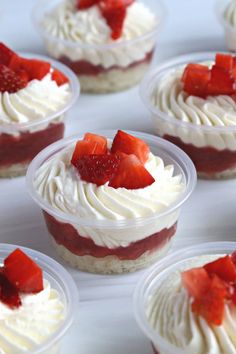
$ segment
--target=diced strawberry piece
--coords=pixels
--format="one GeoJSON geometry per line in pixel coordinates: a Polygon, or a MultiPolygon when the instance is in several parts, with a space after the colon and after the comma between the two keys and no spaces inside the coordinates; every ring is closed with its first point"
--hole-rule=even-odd
{"type": "Polygon", "coordinates": [[[19,291],[29,293],[37,293],[43,290],[43,278],[42,269],[27,255],[19,249],[14,250],[4,261],[4,268],[5,266],[4,272],[9,281],[16,287],[19,291]]]}
{"type": "Polygon", "coordinates": [[[36,59],[30,59],[22,58],[17,55],[16,55],[11,58],[11,60],[8,67],[17,72],[21,70],[26,71],[29,76],[29,79],[32,80],[34,79],[41,80],[50,72],[51,66],[48,62],[36,59]]]}
{"type": "Polygon", "coordinates": [[[77,142],[72,156],[71,163],[75,166],[79,158],[85,155],[95,155],[106,154],[107,152],[107,139],[101,136],[89,133],[86,133],[83,140],[77,142]]]}
{"type": "Polygon", "coordinates": [[[236,265],[236,251],[234,251],[231,256],[231,258],[234,264],[236,265]]]}
{"type": "Polygon", "coordinates": [[[120,130],[119,130],[114,138],[111,150],[112,153],[122,152],[126,154],[132,154],[136,155],[143,164],[148,160],[149,155],[150,151],[149,147],[144,141],[125,132],[120,130]]]}
{"type": "Polygon", "coordinates": [[[60,86],[65,84],[69,82],[69,80],[67,76],[62,73],[62,72],[57,69],[54,69],[52,74],[52,78],[55,82],[56,80],[57,85],[60,86]]]}
{"type": "Polygon", "coordinates": [[[229,255],[226,256],[218,259],[212,262],[205,265],[204,264],[204,269],[206,270],[209,275],[215,274],[216,275],[223,280],[227,282],[232,282],[236,281],[236,267],[231,258],[229,255]]]}
{"type": "Polygon", "coordinates": [[[230,298],[234,305],[236,305],[236,286],[235,284],[232,288],[231,294],[230,298]]]}
{"type": "Polygon", "coordinates": [[[89,8],[97,4],[97,2],[98,4],[100,0],[77,0],[76,4],[76,8],[79,10],[81,10],[89,8]]]}
{"type": "Polygon", "coordinates": [[[231,55],[225,54],[217,53],[215,59],[215,63],[216,67],[218,67],[225,70],[226,71],[231,73],[231,72],[233,68],[233,57],[231,55]]]}
{"type": "Polygon", "coordinates": [[[215,275],[214,275],[206,292],[203,296],[199,298],[195,298],[192,304],[192,310],[197,314],[203,317],[209,323],[218,326],[222,324],[224,316],[225,299],[227,298],[227,290],[224,284],[224,282],[215,275]]]}
{"type": "Polygon", "coordinates": [[[214,65],[211,70],[211,78],[207,88],[207,94],[210,95],[230,95],[234,93],[234,80],[230,74],[231,73],[229,73],[223,69],[214,65]]]}
{"type": "Polygon", "coordinates": [[[185,70],[183,74],[182,79],[184,86],[183,88],[185,92],[186,92],[190,95],[192,95],[202,97],[206,97],[206,92],[207,88],[210,78],[210,70],[205,66],[198,64],[189,64],[185,69],[185,70]]]}
{"type": "Polygon", "coordinates": [[[114,174],[109,183],[109,187],[118,188],[135,189],[144,188],[150,185],[156,181],[140,161],[135,155],[129,155],[122,159],[119,165],[116,173],[114,174]]]}
{"type": "Polygon", "coordinates": [[[16,52],[14,52],[4,44],[2,43],[0,43],[0,64],[2,64],[8,66],[13,55],[14,57],[15,53],[16,52]]]}
{"type": "Polygon", "coordinates": [[[10,283],[6,276],[3,272],[0,272],[0,301],[7,305],[11,308],[17,308],[21,305],[21,301],[19,293],[17,289],[14,285],[10,283]]]}
{"type": "Polygon", "coordinates": [[[106,155],[86,155],[78,159],[75,166],[80,174],[81,179],[87,182],[94,183],[98,186],[105,184],[113,175],[117,170],[118,166],[120,162],[120,158],[118,156],[105,154],[106,155]]]}
{"type": "Polygon", "coordinates": [[[205,293],[208,288],[210,284],[210,278],[205,269],[201,267],[197,268],[193,268],[189,270],[187,270],[181,273],[181,277],[182,283],[186,290],[188,291],[189,295],[195,298],[201,298],[201,296],[205,293]]]}
{"type": "Polygon", "coordinates": [[[24,80],[13,71],[6,66],[1,64],[0,65],[0,92],[3,92],[14,93],[23,88],[27,85],[27,82],[24,80]]]}

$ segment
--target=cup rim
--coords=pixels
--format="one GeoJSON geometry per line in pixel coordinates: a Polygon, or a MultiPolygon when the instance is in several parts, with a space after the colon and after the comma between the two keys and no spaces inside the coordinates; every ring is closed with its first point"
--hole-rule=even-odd
{"type": "MultiPolygon", "coordinates": [[[[174,69],[182,65],[187,64],[193,62],[198,62],[196,63],[212,60],[214,60],[216,52],[210,51],[212,52],[201,52],[185,54],[165,61],[159,65],[153,70],[146,74],[140,85],[139,92],[141,99],[150,112],[151,112],[153,121],[157,118],[174,126],[179,127],[186,129],[198,131],[200,130],[206,133],[220,133],[232,133],[236,132],[236,125],[220,126],[215,126],[197,125],[193,123],[189,122],[185,122],[175,118],[160,110],[150,103],[150,95],[157,83],[161,75],[168,72],[169,70],[174,69]]],[[[218,51],[217,53],[226,54],[230,53],[226,51],[218,51]]]]}
{"type": "Polygon", "coordinates": [[[33,7],[31,14],[32,21],[38,33],[44,38],[53,41],[55,41],[60,44],[64,44],[66,46],[74,48],[79,47],[83,49],[94,49],[103,51],[112,49],[128,45],[133,44],[141,40],[145,40],[157,34],[163,25],[163,23],[167,16],[167,11],[165,6],[162,1],[163,0],[159,0],[154,4],[159,9],[155,12],[158,12],[158,21],[154,29],[144,34],[133,39],[120,41],[118,42],[103,44],[88,44],[75,42],[59,38],[52,35],[43,30],[42,26],[40,26],[40,20],[38,17],[39,12],[38,9],[41,9],[41,3],[45,2],[45,0],[37,0],[33,7]]]}
{"type": "Polygon", "coordinates": [[[69,83],[71,91],[71,94],[69,99],[65,106],[53,113],[41,119],[35,119],[37,120],[22,123],[6,124],[0,124],[0,133],[12,134],[28,130],[41,124],[49,122],[54,119],[62,115],[72,107],[77,100],[80,94],[80,84],[78,79],[71,69],[70,69],[63,64],[49,57],[42,55],[32,53],[22,52],[18,52],[21,56],[32,59],[39,59],[50,62],[53,68],[55,68],[59,70],[69,78],[69,83]]]}
{"type": "Polygon", "coordinates": [[[41,344],[38,344],[36,348],[30,354],[36,354],[43,353],[47,350],[63,336],[72,324],[75,310],[78,304],[79,298],[77,287],[72,277],[66,269],[59,263],[53,259],[46,255],[40,252],[30,248],[22,246],[11,244],[0,244],[1,253],[2,252],[6,253],[6,256],[17,248],[19,248],[31,257],[37,262],[40,262],[40,266],[42,267],[43,271],[48,270],[53,274],[52,277],[55,278],[55,274],[57,274],[64,286],[63,291],[67,298],[68,299],[66,315],[64,320],[60,327],[45,341],[41,344]]]}
{"type": "MultiPolygon", "coordinates": [[[[33,184],[35,173],[37,170],[48,158],[82,138],[82,134],[72,136],[54,143],[44,149],[33,159],[28,168],[26,176],[26,183],[28,191],[33,200],[44,210],[55,217],[66,222],[83,226],[90,226],[107,229],[114,228],[124,229],[134,226],[145,225],[166,215],[171,213],[177,209],[187,200],[194,190],[197,180],[195,168],[190,158],[179,148],[173,144],[165,140],[149,134],[140,132],[126,130],[127,133],[132,134],[144,140],[149,144],[151,143],[158,147],[175,162],[175,166],[179,167],[182,173],[186,186],[184,191],[175,202],[165,209],[162,213],[154,214],[149,217],[141,217],[133,219],[121,220],[95,220],[91,217],[85,218],[65,213],[53,207],[42,198],[36,191],[33,184]]],[[[97,130],[92,133],[110,137],[115,135],[117,131],[115,130],[97,130]]]]}
{"type": "Polygon", "coordinates": [[[176,347],[161,336],[152,327],[149,323],[145,311],[143,301],[145,291],[148,287],[152,287],[151,282],[156,284],[157,286],[159,277],[162,277],[163,273],[167,273],[169,269],[176,263],[182,261],[195,257],[202,254],[216,254],[222,252],[232,252],[236,250],[236,242],[227,242],[218,241],[214,242],[207,242],[193,245],[174,252],[156,263],[149,270],[145,272],[139,280],[135,288],[133,295],[133,307],[135,319],[142,331],[154,344],[157,343],[159,344],[162,350],[167,351],[167,353],[182,354],[186,353],[181,349],[176,347]]]}

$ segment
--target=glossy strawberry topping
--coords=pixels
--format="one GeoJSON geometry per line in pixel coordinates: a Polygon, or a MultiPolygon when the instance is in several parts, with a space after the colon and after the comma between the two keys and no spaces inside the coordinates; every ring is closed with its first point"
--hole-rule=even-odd
{"type": "Polygon", "coordinates": [[[193,298],[192,307],[193,312],[203,317],[209,323],[218,326],[222,324],[224,317],[225,304],[236,303],[236,274],[235,253],[232,256],[228,255],[206,264],[202,267],[190,269],[181,274],[183,286],[185,287],[189,295],[193,298]]]}

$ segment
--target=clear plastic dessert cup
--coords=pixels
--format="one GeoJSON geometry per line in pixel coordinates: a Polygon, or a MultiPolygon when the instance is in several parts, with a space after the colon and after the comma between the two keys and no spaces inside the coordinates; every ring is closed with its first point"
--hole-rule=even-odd
{"type": "MultiPolygon", "coordinates": [[[[209,179],[221,179],[236,177],[236,125],[217,125],[197,124],[179,119],[159,109],[158,105],[154,104],[153,100],[155,89],[159,86],[162,79],[166,74],[174,72],[178,68],[183,67],[189,63],[213,62],[215,58],[215,52],[207,52],[205,53],[197,53],[184,55],[168,61],[159,66],[145,77],[140,88],[140,95],[145,105],[151,113],[155,133],[161,137],[174,143],[187,153],[192,160],[196,168],[199,177],[209,179]]],[[[182,95],[180,98],[177,94],[173,96],[173,102],[178,105],[179,112],[185,105],[185,101],[182,103],[182,95]]],[[[194,111],[194,107],[186,107],[190,112],[194,111]]],[[[234,107],[232,107],[232,112],[236,114],[234,107]]],[[[211,115],[218,114],[213,111],[211,115]]],[[[169,97],[170,102],[172,98],[169,97]]]]}
{"type": "Polygon", "coordinates": [[[15,177],[25,174],[29,163],[37,154],[40,151],[47,146],[63,137],[65,128],[64,120],[67,112],[76,101],[79,95],[80,89],[79,83],[76,77],[72,71],[64,65],[47,57],[36,54],[20,53],[23,57],[42,60],[46,61],[51,63],[52,67],[58,69],[68,77],[71,93],[67,103],[59,110],[50,114],[44,118],[31,120],[23,123],[12,123],[0,124],[0,177],[15,177]]]}
{"type": "MultiPolygon", "coordinates": [[[[30,350],[30,354],[56,354],[60,352],[60,348],[64,337],[68,331],[73,321],[75,310],[78,305],[78,293],[77,288],[71,276],[59,263],[47,256],[37,251],[23,247],[19,247],[23,251],[35,261],[43,271],[43,277],[51,284],[51,289],[55,289],[59,295],[59,299],[64,306],[64,317],[55,333],[50,334],[48,338],[30,350]]],[[[19,246],[7,244],[0,244],[0,263],[3,264],[4,259],[19,246]]],[[[28,352],[24,347],[24,352],[28,354],[28,352]]],[[[21,344],[23,345],[23,340],[21,344]]]]}
{"type": "MultiPolygon", "coordinates": [[[[196,267],[193,258],[206,255],[212,256],[217,255],[221,256],[232,253],[236,250],[236,242],[211,242],[192,246],[173,253],[157,263],[157,264],[140,279],[135,290],[133,300],[135,317],[138,324],[143,332],[151,342],[153,346],[154,353],[159,354],[185,354],[189,352],[175,345],[162,336],[153,327],[150,322],[151,311],[148,310],[149,305],[155,295],[156,291],[161,288],[166,279],[171,275],[177,272],[179,272],[192,267],[196,267]],[[191,259],[193,262],[191,265],[191,259]]],[[[166,320],[171,319],[170,314],[163,314],[166,320]]],[[[169,337],[171,339],[171,333],[169,337]]]]}
{"type": "Polygon", "coordinates": [[[227,7],[232,0],[217,0],[216,2],[215,9],[217,17],[219,21],[223,28],[226,44],[229,51],[236,51],[236,26],[235,26],[228,21],[227,20],[225,16],[225,11],[227,7]]]}
{"type": "MultiPolygon", "coordinates": [[[[94,215],[90,217],[80,217],[64,212],[53,206],[42,197],[35,188],[35,181],[37,173],[40,167],[65,149],[75,144],[82,136],[72,137],[53,144],[44,150],[34,159],[29,167],[26,178],[28,190],[32,198],[42,209],[49,233],[59,255],[73,266],[85,271],[103,274],[132,272],[149,265],[165,255],[171,245],[175,234],[181,208],[194,189],[196,181],[196,174],[195,169],[191,161],[185,153],[171,143],[151,135],[135,132],[128,132],[147,142],[152,153],[163,159],[165,165],[173,165],[174,169],[173,175],[180,175],[184,186],[175,202],[159,213],[153,213],[149,216],[118,219],[99,218],[94,215]],[[95,242],[99,239],[106,238],[110,244],[95,242]],[[122,244],[113,246],[114,240],[123,240],[122,244]],[[87,234],[82,238],[81,233],[87,234]]],[[[96,133],[112,139],[116,133],[115,131],[100,131],[96,133]]],[[[78,204],[78,208],[83,214],[83,207],[78,204]]]]}
{"type": "Polygon", "coordinates": [[[105,93],[121,91],[129,88],[139,83],[149,68],[156,49],[156,44],[159,34],[161,26],[165,17],[165,10],[162,4],[158,1],[144,0],[145,5],[151,9],[152,13],[156,14],[157,18],[157,23],[155,28],[143,35],[136,37],[135,39],[123,41],[119,40],[106,44],[88,44],[76,41],[63,39],[50,34],[46,31],[42,24],[45,15],[50,13],[63,0],[55,0],[51,1],[45,0],[38,0],[33,9],[33,23],[41,36],[48,54],[67,65],[73,70],[78,77],[81,85],[82,92],[101,93],[105,93]]]}

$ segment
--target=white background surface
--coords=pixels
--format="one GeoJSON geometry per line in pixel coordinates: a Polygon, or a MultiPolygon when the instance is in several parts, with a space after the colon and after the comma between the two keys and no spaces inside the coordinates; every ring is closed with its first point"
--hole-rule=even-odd
{"type": "MultiPolygon", "coordinates": [[[[65,338],[62,354],[152,354],[151,346],[139,329],[135,322],[132,310],[132,295],[134,287],[142,272],[131,275],[117,276],[96,276],[69,269],[77,284],[80,292],[80,302],[73,327],[65,338]]],[[[184,207],[179,224],[174,249],[200,242],[220,240],[236,240],[236,180],[215,182],[209,181],[199,181],[194,194],[184,207]]],[[[168,18],[160,36],[157,58],[154,65],[162,60],[176,55],[193,51],[221,50],[225,48],[222,30],[215,17],[213,0],[163,0],[168,10],[168,18]]],[[[117,128],[137,130],[152,132],[152,125],[147,111],[140,100],[137,88],[119,94],[100,96],[83,95],[68,116],[66,135],[103,128],[117,128]]],[[[57,259],[49,241],[40,211],[27,194],[24,177],[10,180],[0,180],[0,242],[13,243],[39,250],[57,259]]],[[[41,41],[31,24],[29,14],[35,0],[0,0],[0,41],[5,41],[12,49],[45,54],[41,41]]]]}

